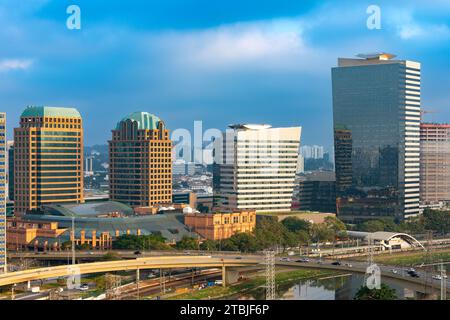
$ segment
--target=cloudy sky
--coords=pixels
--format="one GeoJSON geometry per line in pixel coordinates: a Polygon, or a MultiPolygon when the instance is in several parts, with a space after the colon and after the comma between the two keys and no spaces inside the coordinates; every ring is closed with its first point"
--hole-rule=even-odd
{"type": "Polygon", "coordinates": [[[383,51],[397,54],[399,58],[420,61],[423,69],[422,90],[423,108],[437,111],[427,116],[428,121],[447,121],[450,117],[450,0],[399,0],[395,1],[373,0],[305,1],[293,0],[107,0],[0,0],[0,110],[7,112],[10,139],[24,106],[31,105],[76,106],[84,116],[86,145],[105,143],[117,121],[127,113],[140,110],[153,113],[163,118],[170,129],[183,128],[192,130],[194,120],[202,120],[204,128],[223,129],[232,122],[269,123],[275,126],[302,125],[304,144],[321,144],[330,149],[332,141],[331,67],[335,66],[337,57],[351,57],[359,53],[383,51]],[[73,3],[81,7],[81,30],[68,30],[66,8],[73,3]],[[368,6],[373,4],[381,7],[381,30],[369,30],[366,25],[368,6]]]}

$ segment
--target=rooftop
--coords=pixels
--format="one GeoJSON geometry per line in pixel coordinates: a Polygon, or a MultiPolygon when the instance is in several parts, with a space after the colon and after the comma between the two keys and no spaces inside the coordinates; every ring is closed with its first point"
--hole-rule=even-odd
{"type": "Polygon", "coordinates": [[[116,129],[120,129],[120,123],[129,120],[134,121],[138,123],[138,129],[150,130],[154,130],[158,128],[158,123],[161,121],[160,118],[154,115],[147,112],[137,111],[139,112],[134,112],[121,119],[122,120],[117,123],[116,129]]]}
{"type": "Polygon", "coordinates": [[[76,108],[66,107],[59,107],[39,106],[29,106],[22,112],[21,117],[61,117],[78,118],[82,118],[79,112],[76,108]]]}

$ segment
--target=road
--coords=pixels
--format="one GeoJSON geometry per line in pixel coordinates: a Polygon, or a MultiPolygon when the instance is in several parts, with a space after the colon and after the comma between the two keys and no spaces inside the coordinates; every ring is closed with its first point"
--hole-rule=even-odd
{"type": "Polygon", "coordinates": [[[212,256],[178,256],[145,257],[127,260],[120,260],[78,264],[72,265],[63,265],[54,267],[31,269],[21,271],[11,272],[4,274],[0,274],[0,286],[42,279],[65,277],[76,275],[132,270],[143,269],[166,269],[189,268],[222,268],[224,274],[226,267],[240,267],[249,266],[261,263],[261,257],[255,257],[247,256],[244,258],[230,255],[214,257],[212,256]]]}

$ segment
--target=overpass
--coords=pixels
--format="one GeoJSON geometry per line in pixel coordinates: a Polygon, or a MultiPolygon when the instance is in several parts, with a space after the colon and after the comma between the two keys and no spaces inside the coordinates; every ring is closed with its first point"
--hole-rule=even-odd
{"type": "Polygon", "coordinates": [[[164,256],[162,257],[152,257],[140,258],[129,260],[122,260],[66,265],[45,268],[31,269],[23,271],[11,272],[0,275],[0,286],[20,283],[29,281],[78,275],[118,271],[154,269],[198,268],[222,268],[223,285],[226,286],[226,269],[232,267],[242,267],[255,265],[260,263],[262,259],[250,258],[216,257],[206,256],[164,256]]]}

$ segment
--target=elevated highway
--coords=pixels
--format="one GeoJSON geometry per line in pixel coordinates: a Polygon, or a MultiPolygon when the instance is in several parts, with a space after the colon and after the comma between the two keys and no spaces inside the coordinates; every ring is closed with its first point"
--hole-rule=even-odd
{"type": "Polygon", "coordinates": [[[228,257],[194,256],[164,256],[160,257],[149,257],[125,260],[110,261],[78,264],[25,270],[25,271],[10,272],[5,274],[0,274],[0,286],[20,283],[29,281],[70,276],[77,274],[81,275],[107,272],[133,270],[158,269],[195,268],[221,268],[222,272],[223,284],[226,285],[226,269],[232,267],[243,267],[255,265],[260,263],[261,259],[248,257],[244,258],[228,257]]]}

